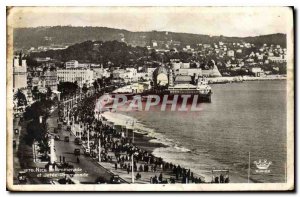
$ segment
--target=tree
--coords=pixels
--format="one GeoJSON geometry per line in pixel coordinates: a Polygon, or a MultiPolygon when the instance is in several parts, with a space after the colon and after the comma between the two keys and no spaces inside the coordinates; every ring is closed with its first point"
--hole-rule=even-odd
{"type": "Polygon", "coordinates": [[[48,100],[51,99],[52,93],[52,91],[50,87],[47,87],[46,97],[48,100]]]}
{"type": "Polygon", "coordinates": [[[63,98],[70,95],[75,94],[79,86],[78,87],[76,80],[74,83],[70,82],[60,82],[58,85],[58,91],[62,92],[61,93],[61,98],[63,98]]]}
{"type": "Polygon", "coordinates": [[[82,91],[84,94],[87,93],[88,89],[86,84],[83,84],[82,91]]]}
{"type": "Polygon", "coordinates": [[[46,117],[46,119],[49,115],[49,110],[53,104],[53,101],[49,100],[44,100],[42,101],[38,101],[34,103],[30,106],[26,108],[24,114],[24,118],[27,120],[33,120],[31,119],[38,121],[40,116],[46,117]]]}
{"type": "Polygon", "coordinates": [[[40,149],[39,150],[40,153],[44,154],[44,157],[47,157],[47,155],[50,150],[49,142],[47,137],[42,138],[39,142],[38,140],[38,145],[40,149]]]}
{"type": "Polygon", "coordinates": [[[39,93],[39,91],[37,86],[34,86],[32,90],[33,99],[35,100],[38,99],[40,91],[39,93]]]}
{"type": "Polygon", "coordinates": [[[94,88],[97,92],[99,87],[99,86],[97,78],[93,83],[94,88]]]}
{"type": "Polygon", "coordinates": [[[26,97],[20,89],[18,89],[17,93],[14,95],[14,99],[17,99],[17,104],[18,108],[20,106],[25,106],[27,105],[27,101],[26,97]]]}
{"type": "Polygon", "coordinates": [[[41,141],[45,138],[46,133],[46,129],[44,125],[38,122],[40,121],[36,119],[34,119],[27,124],[26,128],[27,134],[26,133],[24,140],[25,138],[25,143],[28,145],[32,145],[34,141],[40,142],[41,141]]]}

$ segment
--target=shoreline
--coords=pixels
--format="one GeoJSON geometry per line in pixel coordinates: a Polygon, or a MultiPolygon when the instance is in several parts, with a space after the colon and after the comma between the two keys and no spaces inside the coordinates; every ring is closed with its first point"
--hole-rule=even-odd
{"type": "MultiPolygon", "coordinates": [[[[155,132],[155,129],[152,129],[147,125],[143,123],[138,123],[144,127],[139,130],[147,129],[148,130],[141,133],[135,131],[135,136],[137,136],[139,142],[135,144],[144,150],[151,151],[152,154],[158,157],[162,157],[164,161],[171,162],[177,164],[181,164],[176,161],[172,161],[165,158],[160,153],[161,150],[165,150],[165,148],[175,148],[168,144],[163,143],[165,141],[161,142],[161,135],[158,140],[155,136],[155,134],[162,135],[158,132],[155,132]]],[[[270,76],[258,77],[252,77],[246,76],[228,77],[208,78],[208,80],[211,80],[211,84],[239,83],[250,81],[259,81],[282,80],[286,80],[286,76],[282,75],[268,75],[270,76]]],[[[119,120],[118,117],[120,115],[128,117],[126,118],[137,119],[126,112],[126,114],[118,112],[104,112],[102,115],[112,122],[117,125],[121,125],[126,126],[126,121],[119,120]]],[[[240,172],[237,170],[231,170],[230,176],[231,180],[230,179],[231,183],[247,183],[248,181],[246,176],[239,175],[240,172]]],[[[194,172],[202,177],[205,177],[205,182],[210,182],[211,178],[207,170],[202,169],[190,169],[194,172]]],[[[256,183],[260,181],[250,178],[250,183],[256,183]]],[[[120,89],[126,89],[132,85],[128,85],[115,90],[116,91],[120,89]]],[[[218,159],[212,159],[214,161],[218,164],[218,159]]],[[[185,147],[181,147],[185,149],[185,147]]],[[[190,167],[184,166],[188,168],[190,167]]]]}
{"type": "Polygon", "coordinates": [[[268,75],[266,76],[259,77],[245,76],[233,76],[223,77],[207,78],[209,84],[218,84],[235,83],[241,83],[245,81],[260,81],[277,80],[286,80],[287,78],[287,76],[283,75],[268,75]]]}
{"type": "MultiPolygon", "coordinates": [[[[135,145],[140,148],[147,151],[151,152],[154,156],[159,157],[161,157],[164,161],[176,164],[177,165],[181,165],[182,167],[189,168],[189,167],[183,165],[177,162],[173,162],[169,160],[158,154],[162,149],[173,148],[174,144],[173,145],[169,144],[165,144],[155,137],[149,136],[149,131],[154,132],[160,135],[160,133],[153,131],[151,131],[155,129],[151,129],[142,123],[137,124],[139,125],[135,131],[138,130],[141,132],[134,132],[135,145]],[[148,130],[148,132],[146,131],[141,131],[139,130],[144,129],[148,130]]],[[[129,118],[135,119],[135,118],[129,115],[115,112],[106,112],[102,113],[103,118],[104,117],[110,122],[115,123],[113,124],[118,125],[127,126],[125,125],[123,120],[118,116],[129,118]]],[[[210,183],[211,181],[211,176],[206,170],[196,169],[192,169],[191,167],[191,171],[195,173],[197,175],[204,178],[206,183],[210,183]]],[[[245,178],[237,175],[236,171],[231,171],[230,176],[230,182],[233,183],[246,183],[249,181],[245,178]]],[[[130,139],[132,139],[132,131],[129,131],[128,134],[130,139]]],[[[185,147],[180,147],[180,149],[183,149],[189,151],[187,152],[191,151],[185,147]]],[[[250,182],[253,183],[257,182],[257,181],[250,179],[250,182]]]]}

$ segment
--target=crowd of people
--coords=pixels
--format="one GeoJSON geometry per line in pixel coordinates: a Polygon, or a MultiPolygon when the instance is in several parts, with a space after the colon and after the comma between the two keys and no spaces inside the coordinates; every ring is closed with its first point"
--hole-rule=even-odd
{"type": "MultiPolygon", "coordinates": [[[[134,144],[131,137],[125,136],[123,131],[117,130],[112,126],[108,124],[106,118],[99,118],[99,114],[95,114],[94,111],[97,97],[102,96],[98,94],[84,99],[77,107],[73,108],[70,114],[73,119],[77,120],[77,124],[85,125],[82,139],[87,139],[87,130],[89,130],[89,137],[91,144],[91,156],[97,158],[99,154],[98,155],[99,145],[101,150],[100,157],[101,161],[114,163],[114,168],[123,170],[129,174],[133,169],[135,173],[135,179],[138,180],[142,179],[142,173],[152,172],[156,176],[150,177],[149,183],[153,184],[162,183],[202,183],[205,181],[200,176],[196,176],[191,170],[169,162],[165,162],[162,158],[156,157],[150,152],[143,150],[136,146],[134,144]],[[100,138],[100,144],[98,143],[100,138]],[[132,159],[133,161],[133,167],[132,164],[132,159]],[[168,177],[164,176],[168,175],[168,177]]],[[[224,179],[224,183],[226,179],[223,177],[220,181],[224,179]]]]}

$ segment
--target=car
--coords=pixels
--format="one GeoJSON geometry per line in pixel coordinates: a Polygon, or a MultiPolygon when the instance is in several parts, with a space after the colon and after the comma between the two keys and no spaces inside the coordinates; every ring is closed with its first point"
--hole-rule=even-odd
{"type": "Polygon", "coordinates": [[[74,141],[75,144],[78,145],[82,145],[82,140],[80,138],[76,137],[74,141]]]}
{"type": "Polygon", "coordinates": [[[95,183],[98,184],[106,184],[107,183],[105,179],[106,178],[99,176],[101,177],[96,178],[95,183]]]}
{"type": "Polygon", "coordinates": [[[18,174],[18,179],[20,183],[26,183],[27,181],[27,176],[25,171],[20,171],[18,174]]]}
{"type": "Polygon", "coordinates": [[[90,155],[90,149],[88,148],[87,147],[84,151],[85,156],[86,155],[90,155]]]}
{"type": "Polygon", "coordinates": [[[73,169],[74,167],[74,166],[67,162],[63,162],[65,163],[58,164],[58,168],[62,170],[59,170],[59,172],[65,172],[64,168],[65,169],[73,169]]]}
{"type": "Polygon", "coordinates": [[[54,133],[58,133],[58,128],[54,128],[54,133]]]}
{"type": "Polygon", "coordinates": [[[110,183],[113,184],[120,184],[121,183],[120,178],[118,175],[113,175],[110,180],[110,183]]]}
{"type": "Polygon", "coordinates": [[[60,136],[59,135],[55,135],[54,138],[56,141],[60,140],[60,136]]]}
{"type": "Polygon", "coordinates": [[[74,154],[75,156],[79,156],[80,154],[80,149],[74,149],[74,154]]]}
{"type": "Polygon", "coordinates": [[[65,136],[64,139],[65,142],[69,142],[69,136],[65,136]]]}

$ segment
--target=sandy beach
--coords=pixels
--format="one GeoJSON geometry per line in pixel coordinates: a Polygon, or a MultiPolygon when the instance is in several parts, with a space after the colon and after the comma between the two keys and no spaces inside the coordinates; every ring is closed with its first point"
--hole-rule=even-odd
{"type": "MultiPolygon", "coordinates": [[[[120,113],[112,112],[105,112],[101,115],[108,121],[117,125],[128,126],[125,121],[131,120],[136,121],[135,127],[134,138],[135,145],[141,149],[146,150],[150,152],[154,155],[158,157],[162,157],[162,159],[167,162],[173,162],[167,158],[163,158],[164,157],[160,154],[160,150],[167,149],[172,146],[171,139],[166,139],[166,137],[158,133],[155,133],[154,129],[149,128],[134,118],[120,113]]],[[[115,170],[113,164],[109,163],[102,163],[101,165],[112,172],[120,175],[124,179],[130,182],[131,178],[130,174],[128,175],[121,170],[115,170]]],[[[191,169],[196,175],[204,178],[206,182],[210,182],[212,178],[211,176],[211,172],[207,172],[203,170],[199,169],[191,169]]],[[[237,174],[231,173],[230,176],[230,183],[246,183],[248,180],[242,177],[237,174]]],[[[177,147],[179,151],[191,151],[183,147],[177,147]]],[[[144,173],[143,176],[144,177],[150,178],[151,173],[144,173]]],[[[133,136],[131,131],[128,131],[128,137],[131,138],[133,136]]],[[[203,156],[203,160],[205,160],[205,156],[203,156]]],[[[184,167],[185,165],[179,164],[184,167]]],[[[254,182],[251,179],[250,182],[254,182]]],[[[173,163],[177,165],[178,163],[173,163]]]]}

